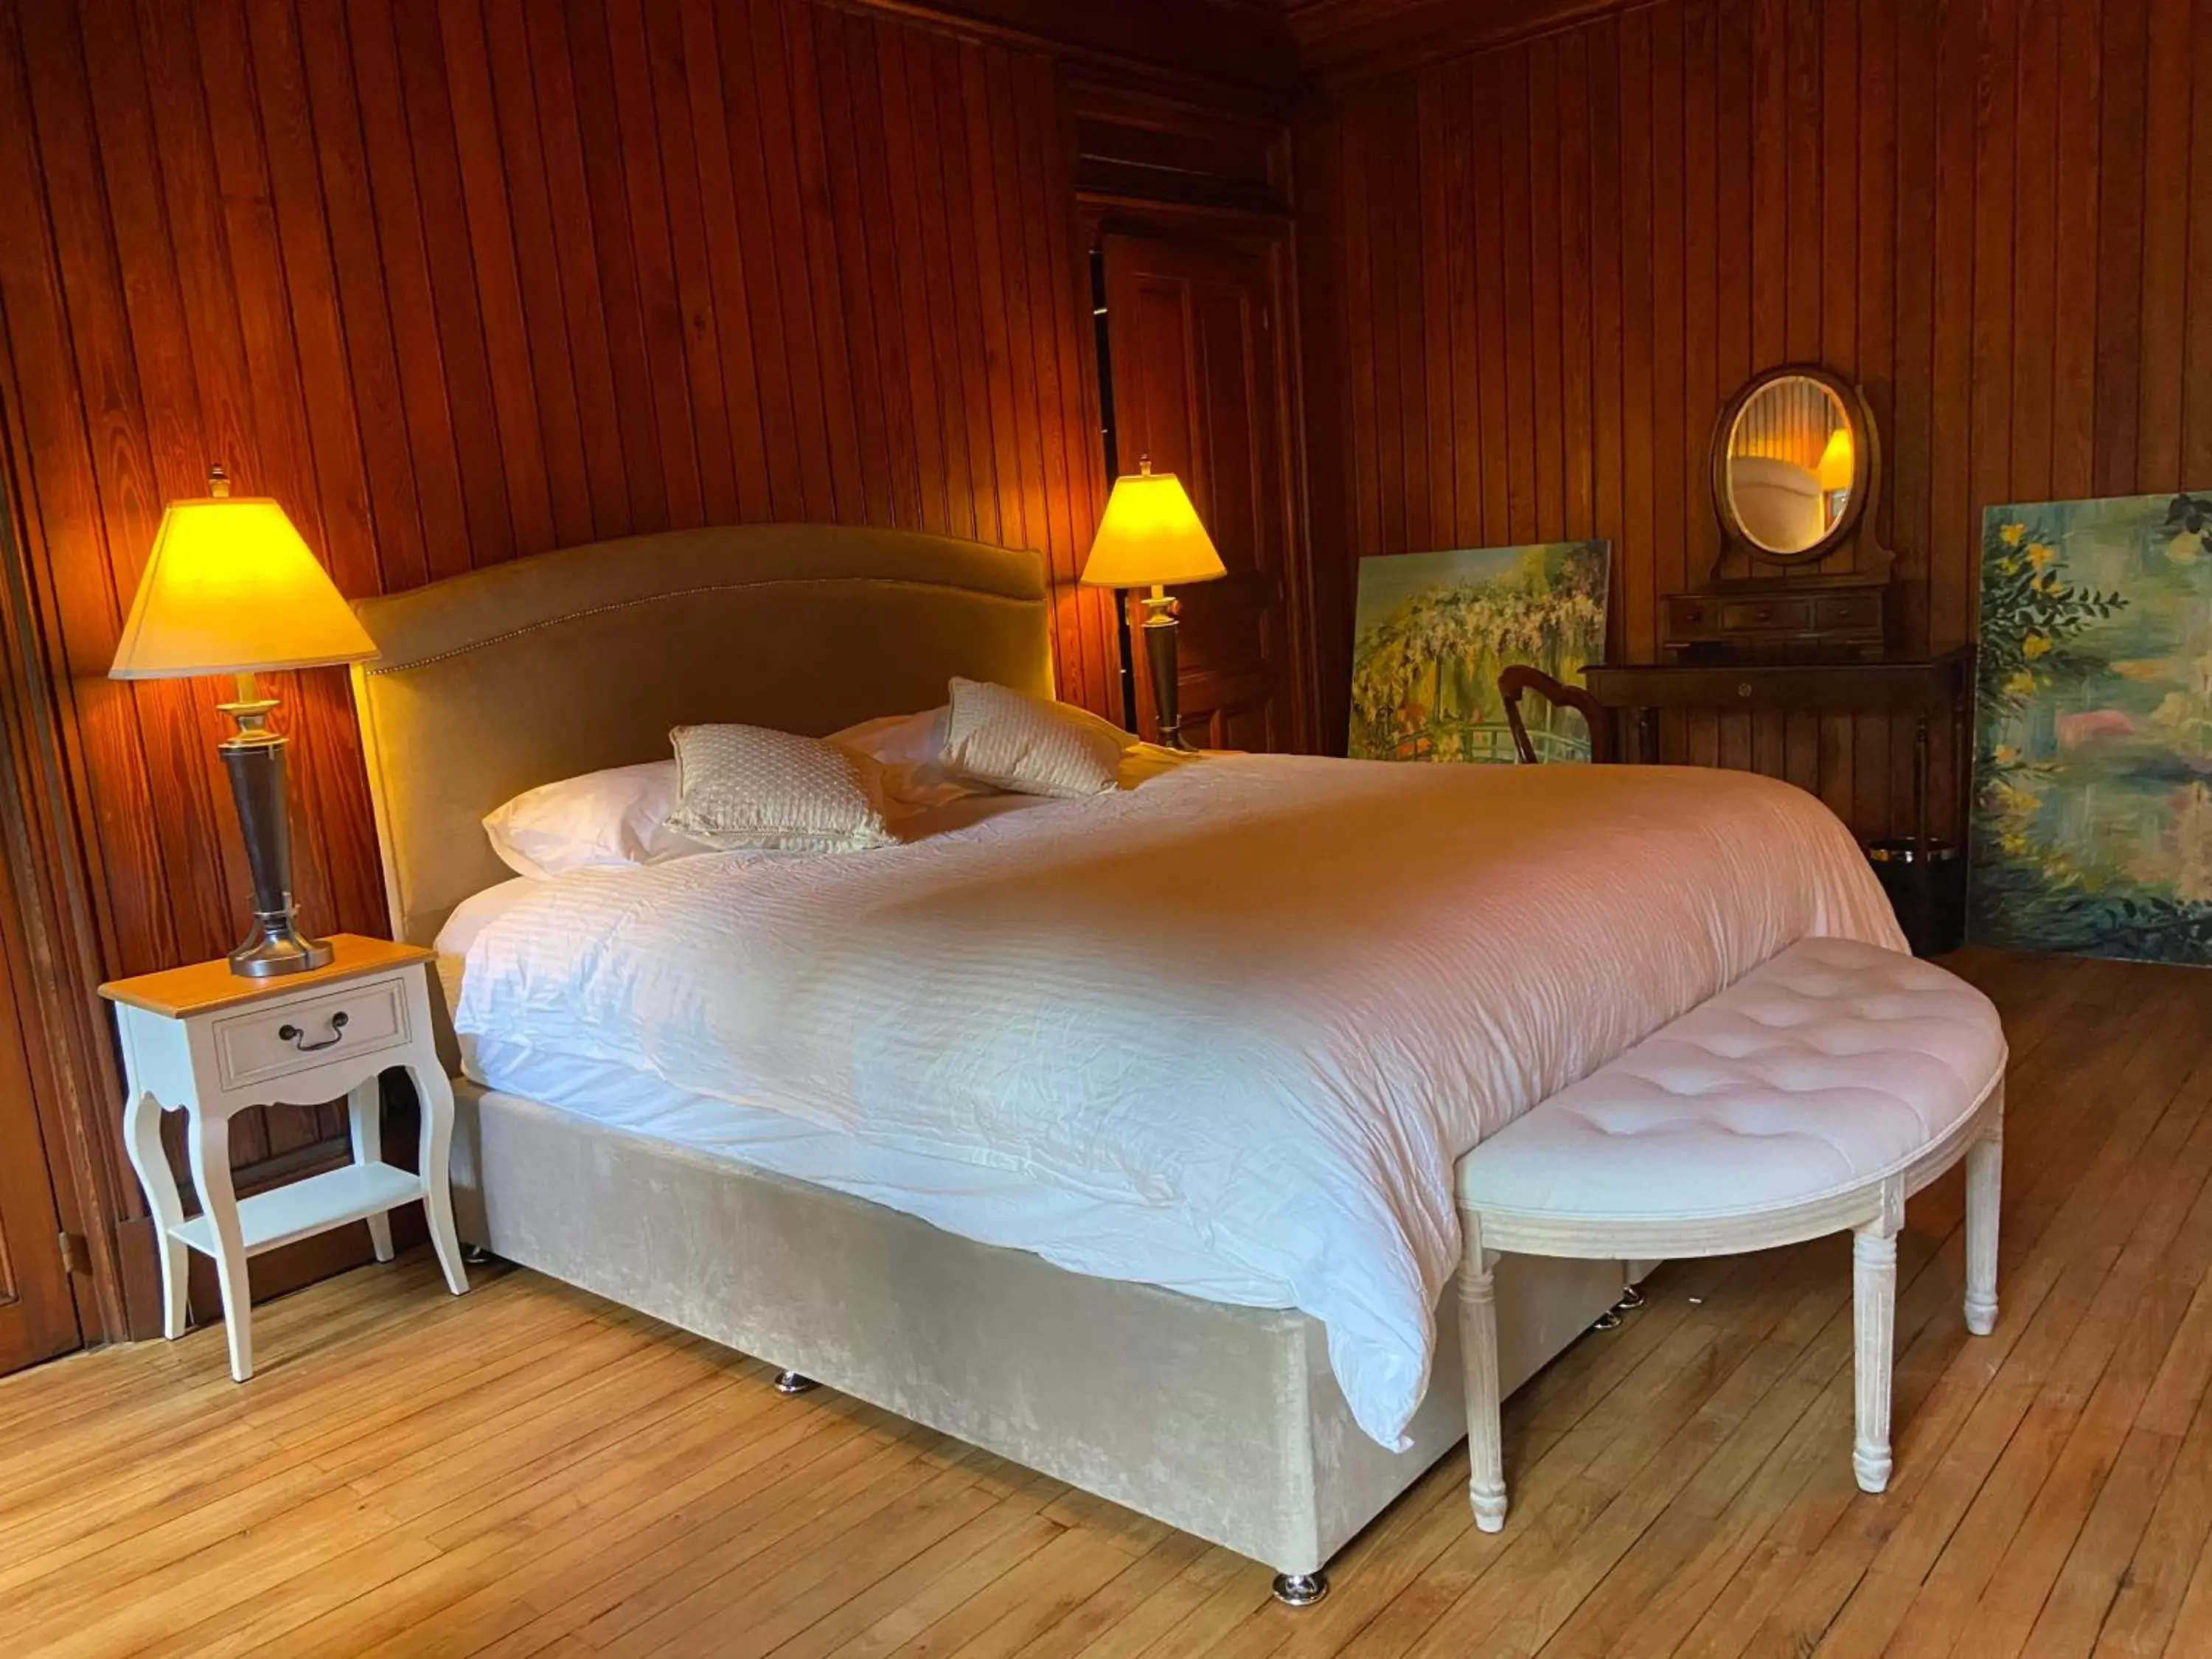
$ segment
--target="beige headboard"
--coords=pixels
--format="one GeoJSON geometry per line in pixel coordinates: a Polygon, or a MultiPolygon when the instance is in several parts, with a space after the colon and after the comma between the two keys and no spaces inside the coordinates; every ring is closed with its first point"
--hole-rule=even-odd
{"type": "Polygon", "coordinates": [[[683,723],[738,721],[819,736],[865,719],[937,707],[953,673],[1050,694],[1048,592],[1039,555],[915,532],[789,525],[681,531],[601,543],[522,559],[356,606],[380,655],[353,676],[395,937],[428,944],[459,901],[507,876],[480,826],[484,814],[525,788],[603,768],[665,757],[670,728],[683,723]]]}

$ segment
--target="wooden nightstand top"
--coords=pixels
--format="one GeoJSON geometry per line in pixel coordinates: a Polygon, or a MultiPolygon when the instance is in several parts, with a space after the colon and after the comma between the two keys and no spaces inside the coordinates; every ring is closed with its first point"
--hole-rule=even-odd
{"type": "Polygon", "coordinates": [[[98,988],[100,997],[138,1007],[168,1018],[178,1019],[340,982],[405,964],[431,961],[435,954],[429,948],[342,933],[329,936],[335,955],[330,965],[304,972],[265,978],[249,978],[234,974],[224,958],[105,983],[98,988]]]}

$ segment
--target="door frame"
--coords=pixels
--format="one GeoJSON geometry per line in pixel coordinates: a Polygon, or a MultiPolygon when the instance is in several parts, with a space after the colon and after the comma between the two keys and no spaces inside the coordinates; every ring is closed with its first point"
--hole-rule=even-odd
{"type": "Polygon", "coordinates": [[[15,926],[0,930],[13,985],[49,1176],[62,1229],[84,1241],[82,1258],[67,1265],[81,1340],[88,1346],[158,1333],[161,1316],[150,1224],[137,1216],[136,1182],[125,1173],[117,1124],[121,1084],[112,1039],[94,992],[104,975],[86,841],[80,830],[61,713],[67,684],[53,674],[40,628],[21,504],[27,498],[15,422],[0,404],[0,858],[8,890],[0,898],[15,926]]]}
{"type": "Polygon", "coordinates": [[[1086,251],[1097,250],[1109,235],[1127,235],[1229,249],[1260,258],[1267,271],[1277,400],[1279,504],[1285,531],[1285,629],[1291,659],[1291,751],[1318,753],[1320,704],[1306,476],[1301,343],[1298,333],[1295,226],[1280,213],[1219,205],[1143,200],[1087,190],[1078,190],[1079,228],[1086,251]]]}

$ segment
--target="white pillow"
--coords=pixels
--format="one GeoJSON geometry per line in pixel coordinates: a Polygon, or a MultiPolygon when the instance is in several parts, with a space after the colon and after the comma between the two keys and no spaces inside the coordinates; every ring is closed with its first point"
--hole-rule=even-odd
{"type": "Polygon", "coordinates": [[[872,763],[815,738],[742,725],[681,726],[670,733],[678,769],[678,803],[669,819],[670,827],[714,848],[813,852],[854,851],[893,844],[875,793],[872,763]]]}
{"type": "Polygon", "coordinates": [[[887,818],[896,821],[915,812],[943,806],[961,799],[994,792],[988,787],[958,777],[941,763],[946,706],[914,714],[876,719],[835,732],[823,740],[872,764],[872,775],[887,818]]]}
{"type": "Polygon", "coordinates": [[[1088,711],[991,684],[953,678],[942,751],[942,764],[958,775],[1014,793],[1065,798],[1088,796],[1114,790],[1122,750],[1137,741],[1118,727],[1088,711]]]}
{"type": "Polygon", "coordinates": [[[665,820],[678,801],[676,762],[665,760],[606,769],[532,788],[507,802],[482,820],[493,848],[502,861],[521,875],[546,880],[578,868],[649,865],[714,849],[667,826],[665,820]]]}

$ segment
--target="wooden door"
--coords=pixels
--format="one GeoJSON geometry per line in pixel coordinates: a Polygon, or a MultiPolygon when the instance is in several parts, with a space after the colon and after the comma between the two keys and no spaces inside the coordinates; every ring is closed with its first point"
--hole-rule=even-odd
{"type": "MultiPolygon", "coordinates": [[[[1133,473],[1142,459],[1182,479],[1230,573],[1225,578],[1176,590],[1181,604],[1180,697],[1184,733],[1197,746],[1263,750],[1310,749],[1311,726],[1293,621],[1292,535],[1276,248],[1114,234],[1103,238],[1117,465],[1133,473]]],[[[1149,734],[1157,730],[1142,663],[1136,667],[1140,726],[1149,734]]]]}
{"type": "MultiPolygon", "coordinates": [[[[75,1304],[61,1250],[59,1216],[52,1184],[54,1168],[36,1109],[18,986],[13,975],[14,945],[20,938],[11,909],[0,919],[0,1373],[14,1370],[79,1346],[81,1338],[75,1304]]],[[[0,878],[0,910],[13,905],[11,884],[0,878]]]]}

